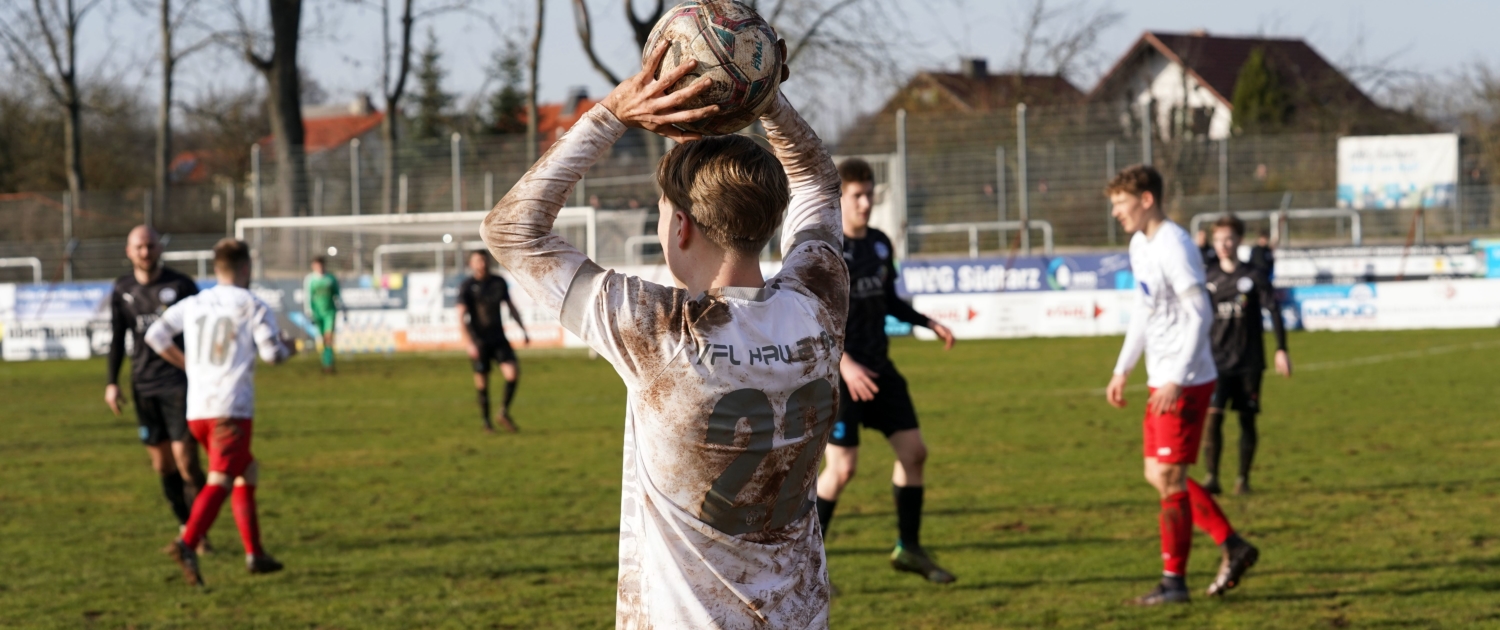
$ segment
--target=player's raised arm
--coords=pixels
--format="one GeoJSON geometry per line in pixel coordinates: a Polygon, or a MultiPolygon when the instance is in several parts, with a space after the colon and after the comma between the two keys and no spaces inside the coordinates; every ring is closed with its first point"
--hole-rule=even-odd
{"type": "Polygon", "coordinates": [[[840,184],[838,172],[822,141],[786,99],[784,95],[778,94],[777,99],[762,118],[773,152],[782,164],[789,180],[790,200],[783,225],[781,245],[783,257],[789,255],[796,246],[808,240],[823,240],[838,249],[842,242],[840,184]]]}
{"type": "Polygon", "coordinates": [[[665,90],[697,67],[692,61],[654,78],[668,47],[664,45],[654,52],[646,69],[620,85],[598,105],[591,109],[546,153],[496,205],[482,223],[481,235],[496,260],[513,274],[519,285],[549,313],[559,313],[574,275],[588,260],[584,254],[552,232],[553,224],[578,180],[632,125],[686,141],[697,136],[676,130],[671,124],[698,120],[717,111],[717,105],[690,111],[677,108],[710,86],[710,81],[700,80],[689,87],[667,95],[665,90]]]}

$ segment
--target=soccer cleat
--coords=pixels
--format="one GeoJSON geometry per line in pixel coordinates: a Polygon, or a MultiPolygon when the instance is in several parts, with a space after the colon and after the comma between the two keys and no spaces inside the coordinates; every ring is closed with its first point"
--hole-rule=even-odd
{"type": "Polygon", "coordinates": [[[254,555],[246,556],[246,567],[248,572],[252,574],[265,574],[281,571],[284,567],[283,563],[279,562],[270,555],[265,553],[254,555]]]}
{"type": "Polygon", "coordinates": [[[891,564],[894,569],[901,571],[915,573],[934,583],[941,584],[947,584],[956,581],[956,577],[939,566],[922,551],[904,548],[898,544],[891,556],[891,564]]]}
{"type": "Polygon", "coordinates": [[[1213,583],[1208,587],[1206,594],[1211,597],[1224,595],[1228,591],[1238,586],[1244,575],[1258,560],[1259,552],[1256,547],[1235,536],[1225,543],[1224,555],[1219,573],[1213,583]]]}
{"type": "Polygon", "coordinates": [[[1132,599],[1128,603],[1137,606],[1154,606],[1166,604],[1190,603],[1190,595],[1184,584],[1179,581],[1169,584],[1168,580],[1162,580],[1150,592],[1132,599]]]}
{"type": "Polygon", "coordinates": [[[1247,477],[1239,477],[1236,482],[1234,493],[1237,495],[1247,495],[1252,493],[1249,481],[1247,477]]]}
{"type": "Polygon", "coordinates": [[[507,412],[503,411],[496,415],[495,419],[508,433],[517,433],[519,429],[517,426],[509,416],[507,412]]]}
{"type": "Polygon", "coordinates": [[[185,544],[181,539],[176,539],[164,550],[179,566],[183,572],[185,580],[190,586],[203,586],[203,582],[196,552],[185,544]]]}
{"type": "Polygon", "coordinates": [[[1219,483],[1216,475],[1207,475],[1201,485],[1202,488],[1211,495],[1219,495],[1222,493],[1222,489],[1219,483]]]}

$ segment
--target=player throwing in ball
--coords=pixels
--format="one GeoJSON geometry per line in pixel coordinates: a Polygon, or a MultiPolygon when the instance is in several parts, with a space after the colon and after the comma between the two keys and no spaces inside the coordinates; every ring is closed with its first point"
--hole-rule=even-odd
{"type": "Polygon", "coordinates": [[[898,540],[890,561],[895,569],[918,574],[935,583],[951,583],[957,578],[934,562],[921,546],[919,536],[924,497],[924,467],[927,453],[906,381],[888,357],[889,340],[885,331],[887,313],[906,323],[930,328],[951,349],[955,339],[948,328],[919,313],[897,296],[893,246],[885,233],[869,226],[875,190],[874,173],[868,162],[853,158],[840,164],[843,252],[850,276],[850,302],[843,356],[840,363],[841,378],[839,415],[825,453],[827,465],[818,479],[817,505],[822,531],[826,534],[839,496],[856,472],[861,425],[881,431],[892,447],[897,458],[892,477],[892,490],[897,516],[898,540]]]}
{"type": "Polygon", "coordinates": [[[1207,270],[1206,286],[1213,303],[1214,317],[1211,330],[1212,350],[1218,374],[1217,385],[1209,408],[1202,450],[1206,472],[1203,487],[1212,494],[1220,494],[1219,467],[1222,450],[1222,425],[1225,413],[1231,404],[1239,413],[1240,428],[1238,474],[1234,488],[1236,494],[1250,493],[1250,473],[1258,442],[1256,417],[1260,409],[1260,392],[1263,372],[1266,368],[1262,308],[1269,312],[1277,345],[1274,362],[1277,373],[1290,378],[1292,370],[1284,322],[1274,288],[1261,269],[1239,262],[1237,253],[1245,232],[1244,222],[1232,215],[1221,217],[1213,226],[1212,244],[1218,255],[1207,270]]]}
{"type": "Polygon", "coordinates": [[[266,362],[279,363],[293,355],[296,349],[282,339],[272,310],[248,290],[251,268],[250,249],[244,242],[227,237],[214,246],[214,267],[218,284],[169,308],[147,331],[146,342],[165,360],[187,371],[188,384],[187,418],[192,435],[208,449],[209,470],[207,485],[198,495],[185,530],[166,550],[181,567],[189,585],[201,586],[203,582],[194,547],[210,529],[233,485],[233,510],[246,552],[246,569],[253,574],[280,571],[284,566],[263,550],[260,537],[255,496],[259,467],[250,450],[254,404],[254,363],[257,353],[266,362]],[[179,349],[171,340],[180,334],[186,340],[186,349],[179,349]]]}
{"type": "Polygon", "coordinates": [[[644,71],[620,85],[558,141],[496,206],[483,223],[483,238],[495,256],[544,313],[557,313],[561,323],[611,363],[627,385],[616,628],[827,628],[829,588],[813,498],[817,466],[834,418],[839,360],[848,300],[847,272],[841,256],[838,175],[816,134],[780,94],[762,117],[772,153],[741,134],[699,138],[670,126],[713,115],[718,108],[680,109],[711,83],[702,78],[668,95],[665,91],[698,67],[691,59],[655,78],[669,47],[664,44],[647,53],[644,71]],[[643,128],[680,141],[656,168],[662,195],[657,233],[677,288],[603,269],[550,230],[579,178],[631,127],[643,128]],[[782,223],[783,269],[768,280],[761,273],[757,256],[782,223]]]}
{"type": "Polygon", "coordinates": [[[1135,165],[1118,172],[1105,189],[1112,205],[1112,215],[1132,237],[1129,254],[1136,285],[1136,300],[1125,341],[1106,392],[1108,402],[1119,409],[1127,405],[1124,394],[1128,376],[1145,351],[1150,394],[1143,426],[1145,477],[1158,491],[1162,505],[1159,519],[1164,576],[1153,590],[1133,600],[1138,606],[1189,602],[1185,578],[1194,524],[1208,533],[1221,548],[1223,557],[1219,574],[1206,591],[1209,596],[1219,596],[1238,585],[1244,574],[1258,560],[1258,550],[1238,536],[1210,494],[1187,476],[1187,468],[1195,462],[1217,374],[1208,340],[1213,318],[1201,254],[1186,231],[1166,217],[1162,208],[1162,176],[1150,166],[1135,165]]]}
{"type": "Polygon", "coordinates": [[[108,382],[104,400],[117,417],[121,414],[120,407],[125,401],[118,383],[119,370],[124,360],[127,335],[131,336],[131,387],[136,406],[140,439],[150,455],[152,466],[159,476],[163,491],[180,525],[184,527],[189,519],[188,480],[195,491],[203,487],[205,479],[198,457],[198,446],[187,429],[187,379],[182,369],[165,361],[143,340],[147,330],[170,305],[199,292],[192,278],[160,264],[162,248],[158,235],[152,228],[143,225],[133,228],[127,238],[126,253],[133,270],[115,281],[110,299],[112,336],[108,358],[108,382]]]}
{"type": "Polygon", "coordinates": [[[318,341],[321,346],[321,357],[323,372],[332,374],[335,370],[335,355],[334,348],[336,319],[341,300],[339,283],[334,275],[326,271],[326,259],[322,256],[317,256],[312,260],[310,272],[304,279],[304,310],[319,335],[318,341]]]}
{"type": "Polygon", "coordinates": [[[494,431],[490,418],[489,375],[492,363],[499,363],[505,386],[501,410],[494,418],[508,431],[514,433],[519,430],[508,412],[518,384],[519,372],[518,359],[505,334],[501,314],[502,304],[508,306],[513,319],[520,326],[526,344],[530,341],[519,312],[510,297],[508,285],[504,279],[490,272],[491,257],[484,251],[472,251],[467,261],[472,275],[460,284],[458,291],[457,313],[474,373],[474,380],[482,419],[486,432],[494,431]]]}

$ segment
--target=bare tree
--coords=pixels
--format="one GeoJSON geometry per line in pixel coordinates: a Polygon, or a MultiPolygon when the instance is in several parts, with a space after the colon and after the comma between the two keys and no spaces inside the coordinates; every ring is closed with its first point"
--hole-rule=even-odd
{"type": "Polygon", "coordinates": [[[227,37],[243,57],[266,81],[268,88],[268,109],[276,157],[277,193],[282,212],[292,216],[307,215],[308,211],[304,145],[305,133],[301,111],[301,97],[297,59],[302,13],[302,0],[267,0],[268,8],[265,24],[257,25],[242,11],[238,0],[230,0],[229,9],[235,28],[227,37]]]}
{"type": "Polygon", "coordinates": [[[157,218],[164,217],[169,201],[169,171],[173,146],[172,118],[175,71],[178,63],[186,57],[207,47],[216,41],[212,33],[196,20],[198,0],[185,0],[174,10],[172,0],[158,0],[156,9],[159,20],[161,79],[157,118],[154,185],[155,193],[153,201],[157,218]],[[177,40],[188,28],[200,31],[201,35],[192,43],[179,47],[177,40]]]}
{"type": "Polygon", "coordinates": [[[1065,77],[1075,76],[1081,71],[1094,68],[1102,61],[1099,45],[1102,34],[1122,21],[1125,14],[1107,5],[1091,6],[1089,0],[1049,5],[1048,0],[1033,0],[1020,21],[1019,34],[1022,40],[1014,62],[1014,72],[1019,76],[1039,70],[1065,77]]]}
{"type": "Polygon", "coordinates": [[[32,0],[28,11],[18,1],[4,13],[0,13],[0,43],[15,66],[44,88],[54,103],[64,111],[64,157],[67,181],[74,204],[82,204],[85,184],[82,162],[82,149],[80,121],[83,104],[78,82],[76,41],[80,24],[87,13],[98,5],[100,0],[90,0],[80,3],[73,0],[32,0]],[[47,56],[45,60],[36,53],[38,49],[45,50],[47,56]]]}
{"type": "Polygon", "coordinates": [[[527,98],[527,163],[535,163],[538,147],[538,83],[539,61],[543,31],[545,8],[546,0],[536,0],[536,11],[534,31],[530,49],[529,87],[527,98]]]}

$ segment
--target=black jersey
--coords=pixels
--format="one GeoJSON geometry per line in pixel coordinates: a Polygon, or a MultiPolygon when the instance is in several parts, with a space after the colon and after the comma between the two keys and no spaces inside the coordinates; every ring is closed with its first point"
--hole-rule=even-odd
{"type": "Polygon", "coordinates": [[[1212,351],[1218,371],[1222,374],[1264,371],[1266,367],[1263,338],[1262,307],[1269,311],[1279,351],[1286,349],[1286,336],[1283,320],[1273,287],[1260,270],[1242,263],[1232,272],[1225,272],[1218,264],[1206,269],[1206,286],[1213,302],[1215,315],[1211,331],[1212,351]]]}
{"type": "Polygon", "coordinates": [[[466,278],[459,287],[458,299],[466,308],[467,318],[466,325],[473,339],[477,341],[496,340],[503,340],[505,336],[501,314],[501,303],[509,300],[508,283],[498,275],[490,274],[482,280],[477,280],[472,277],[466,278]]]}
{"type": "Polygon", "coordinates": [[[859,239],[844,236],[843,255],[850,273],[849,307],[844,350],[855,361],[878,372],[889,364],[888,351],[889,341],[885,331],[887,314],[914,325],[927,326],[930,320],[898,297],[895,284],[897,276],[891,242],[883,232],[869,227],[866,237],[859,239]]]}
{"type": "MultiPolygon", "coordinates": [[[[132,337],[131,360],[131,380],[137,395],[152,395],[185,390],[187,382],[185,373],[163,359],[145,343],[144,336],[147,330],[167,308],[184,298],[199,293],[194,279],[165,266],[154,280],[144,285],[138,282],[133,273],[122,276],[115,281],[110,299],[112,336],[107,366],[110,384],[118,384],[118,373],[125,356],[125,336],[128,331],[132,337]]],[[[183,339],[179,336],[174,340],[179,347],[183,346],[183,339]]]]}
{"type": "Polygon", "coordinates": [[[1259,270],[1265,278],[1270,278],[1274,277],[1275,256],[1273,250],[1266,246],[1256,245],[1251,248],[1248,265],[1259,270]]]}

